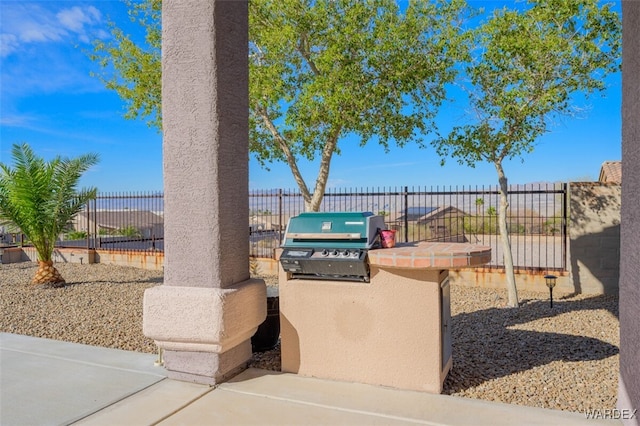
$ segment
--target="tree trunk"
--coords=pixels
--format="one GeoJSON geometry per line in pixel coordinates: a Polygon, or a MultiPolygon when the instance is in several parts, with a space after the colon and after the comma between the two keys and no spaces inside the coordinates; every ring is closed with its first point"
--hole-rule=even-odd
{"type": "Polygon", "coordinates": [[[53,261],[49,260],[50,261],[39,261],[39,267],[33,280],[32,281],[33,284],[50,284],[54,287],[64,287],[65,281],[62,277],[57,269],[53,265],[53,261]]]}
{"type": "Polygon", "coordinates": [[[510,241],[507,226],[508,192],[508,183],[502,167],[501,161],[494,162],[499,178],[499,186],[500,202],[498,216],[499,232],[501,239],[503,250],[503,259],[505,267],[505,273],[507,282],[508,298],[508,306],[515,307],[519,306],[514,270],[513,260],[510,241]]]}
{"type": "Polygon", "coordinates": [[[310,212],[318,212],[324,196],[328,180],[331,160],[336,148],[339,136],[341,132],[342,128],[339,126],[331,131],[322,150],[318,174],[314,191],[310,192],[298,167],[296,157],[290,148],[287,140],[282,136],[264,108],[259,108],[258,112],[261,116],[266,127],[268,128],[284,155],[305,202],[305,211],[310,212]]]}
{"type": "Polygon", "coordinates": [[[313,194],[309,199],[305,198],[305,205],[306,211],[311,211],[315,212],[319,211],[325,192],[329,176],[331,160],[336,148],[341,129],[340,127],[331,132],[323,148],[316,183],[313,194]]]}

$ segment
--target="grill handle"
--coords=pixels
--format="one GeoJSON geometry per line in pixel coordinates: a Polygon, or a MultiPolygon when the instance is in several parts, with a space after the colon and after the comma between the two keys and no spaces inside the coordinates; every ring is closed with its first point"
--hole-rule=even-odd
{"type": "Polygon", "coordinates": [[[287,233],[285,238],[290,239],[304,239],[327,240],[341,240],[350,239],[354,240],[363,238],[362,237],[361,233],[287,233]]]}

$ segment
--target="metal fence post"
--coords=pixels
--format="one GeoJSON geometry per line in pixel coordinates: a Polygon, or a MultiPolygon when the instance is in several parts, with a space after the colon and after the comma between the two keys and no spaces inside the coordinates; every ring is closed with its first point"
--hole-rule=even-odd
{"type": "Polygon", "coordinates": [[[90,210],[91,212],[90,206],[91,200],[88,200],[86,204],[86,233],[86,246],[87,250],[91,250],[90,237],[90,231],[89,227],[90,221],[90,210]]]}
{"type": "Polygon", "coordinates": [[[568,185],[566,182],[562,184],[563,194],[562,200],[563,204],[562,225],[562,252],[562,269],[567,271],[567,258],[568,254],[567,245],[567,240],[569,237],[567,228],[568,220],[568,208],[569,196],[568,185]]]}
{"type": "MultiPolygon", "coordinates": [[[[283,190],[279,188],[278,195],[278,212],[279,222],[278,226],[279,236],[279,241],[282,241],[283,237],[283,190]]],[[[275,257],[275,252],[274,255],[275,257]]]]}
{"type": "Polygon", "coordinates": [[[404,213],[405,211],[404,218],[404,231],[405,235],[404,242],[409,242],[408,217],[408,186],[404,186],[404,213]]]}

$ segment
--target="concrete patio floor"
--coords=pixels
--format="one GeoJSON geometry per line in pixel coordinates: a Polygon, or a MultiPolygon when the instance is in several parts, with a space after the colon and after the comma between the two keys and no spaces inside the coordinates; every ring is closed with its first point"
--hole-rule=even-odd
{"type": "Polygon", "coordinates": [[[50,425],[264,425],[401,425],[415,424],[436,425],[620,425],[618,421],[588,420],[582,414],[488,402],[458,397],[399,390],[354,383],[337,382],[250,368],[228,382],[212,387],[167,379],[163,368],[154,366],[157,356],[4,333],[0,333],[0,422],[1,426],[50,425]]]}

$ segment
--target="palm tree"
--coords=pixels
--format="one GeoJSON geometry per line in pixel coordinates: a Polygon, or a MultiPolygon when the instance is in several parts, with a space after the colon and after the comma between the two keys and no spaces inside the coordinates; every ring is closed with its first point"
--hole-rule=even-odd
{"type": "Polygon", "coordinates": [[[85,203],[96,196],[97,190],[93,188],[77,191],[76,187],[82,174],[99,161],[98,154],[89,153],[73,159],[57,157],[48,162],[37,156],[27,144],[14,144],[12,151],[14,169],[0,162],[0,224],[12,224],[20,228],[34,246],[38,254],[39,268],[32,282],[36,284],[50,283],[55,286],[63,286],[65,282],[53,264],[52,259],[55,242],[60,234],[65,231],[71,220],[82,208],[85,203]]]}
{"type": "MultiPolygon", "coordinates": [[[[480,197],[479,197],[475,200],[476,210],[476,225],[475,229],[477,234],[479,232],[478,221],[481,212],[484,205],[484,199],[480,197]]],[[[484,231],[484,216],[482,219],[482,223],[481,228],[482,226],[482,231],[484,231]]]]}
{"type": "Polygon", "coordinates": [[[484,199],[479,197],[475,200],[476,210],[476,216],[479,216],[481,211],[484,204],[484,199]]]}

